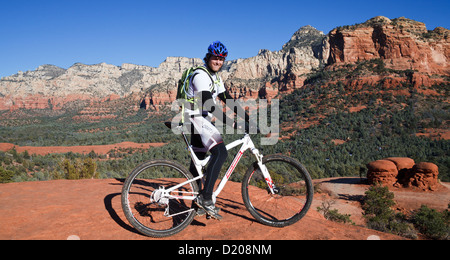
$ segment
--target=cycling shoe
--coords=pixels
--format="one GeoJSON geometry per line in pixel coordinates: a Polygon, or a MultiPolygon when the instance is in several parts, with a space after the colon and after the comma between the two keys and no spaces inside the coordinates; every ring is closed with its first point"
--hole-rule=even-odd
{"type": "Polygon", "coordinates": [[[199,195],[195,201],[196,204],[199,208],[197,212],[197,215],[201,215],[199,216],[206,214],[210,216],[215,219],[220,220],[223,218],[221,215],[219,215],[220,208],[217,208],[213,202],[212,200],[205,200],[203,197],[203,195],[199,195]]]}

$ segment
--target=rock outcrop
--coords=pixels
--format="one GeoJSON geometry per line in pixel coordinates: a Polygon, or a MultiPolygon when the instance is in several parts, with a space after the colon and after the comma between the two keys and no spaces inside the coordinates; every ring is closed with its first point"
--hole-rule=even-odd
{"type": "Polygon", "coordinates": [[[392,69],[403,70],[414,70],[423,73],[445,75],[450,75],[450,67],[447,66],[450,59],[450,31],[446,29],[439,27],[432,31],[428,31],[424,23],[419,22],[404,18],[400,18],[391,20],[385,17],[380,16],[371,19],[365,23],[353,26],[338,27],[330,32],[330,47],[329,64],[344,63],[354,63],[360,61],[380,58],[384,60],[387,67],[392,69]]]}
{"type": "Polygon", "coordinates": [[[330,54],[328,60],[328,69],[333,69],[360,62],[380,59],[383,63],[384,71],[377,75],[363,75],[359,77],[350,79],[342,79],[345,85],[350,85],[357,88],[369,84],[375,84],[380,83],[388,87],[396,86],[403,83],[412,84],[417,90],[422,86],[430,87],[435,84],[448,84],[448,77],[450,70],[448,64],[450,57],[450,31],[441,27],[437,27],[432,31],[428,31],[424,23],[411,20],[403,17],[391,20],[385,17],[380,16],[371,19],[364,23],[351,26],[338,27],[329,33],[330,54]],[[389,70],[405,73],[393,73],[389,74],[389,70]]]}
{"type": "Polygon", "coordinates": [[[296,88],[302,87],[307,74],[313,70],[324,66],[328,58],[328,46],[327,36],[313,27],[308,25],[299,29],[283,47],[280,51],[260,50],[257,56],[246,59],[238,59],[227,64],[226,71],[222,73],[222,77],[226,80],[227,87],[235,98],[255,98],[260,97],[269,99],[274,97],[281,91],[290,91],[296,88]]]}
{"type": "Polygon", "coordinates": [[[398,157],[393,157],[371,162],[367,165],[368,171],[367,176],[369,184],[376,184],[378,183],[383,185],[390,186],[410,188],[414,188],[426,191],[431,190],[431,191],[435,190],[439,187],[438,178],[439,171],[438,170],[438,166],[432,163],[426,162],[415,163],[413,159],[398,157]]]}
{"type": "Polygon", "coordinates": [[[405,179],[403,185],[407,187],[417,187],[420,189],[426,190],[428,189],[433,190],[438,187],[438,176],[439,172],[438,170],[438,166],[432,163],[422,162],[415,165],[412,170],[410,174],[405,179]]]}
{"type": "Polygon", "coordinates": [[[393,162],[389,160],[378,160],[373,162],[372,162],[367,165],[368,170],[367,177],[370,184],[381,183],[387,185],[394,185],[397,181],[398,171],[397,167],[394,162],[393,162]]]}
{"type": "Polygon", "coordinates": [[[413,159],[404,157],[391,157],[386,159],[386,160],[392,161],[396,166],[399,173],[404,170],[408,170],[413,168],[415,164],[415,162],[413,159]]]}

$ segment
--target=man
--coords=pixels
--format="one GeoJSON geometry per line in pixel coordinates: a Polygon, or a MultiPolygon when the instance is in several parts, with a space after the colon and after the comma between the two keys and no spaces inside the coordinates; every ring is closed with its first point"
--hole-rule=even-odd
{"type": "MultiPolygon", "coordinates": [[[[218,96],[221,101],[226,103],[227,99],[233,99],[225,88],[223,82],[217,73],[222,69],[225,60],[228,55],[228,50],[220,41],[216,41],[209,46],[208,51],[204,59],[206,70],[201,69],[197,69],[192,77],[187,94],[188,98],[194,98],[198,109],[196,114],[194,109],[185,111],[190,115],[189,119],[194,129],[194,133],[191,136],[191,144],[197,157],[201,160],[205,158],[208,151],[212,154],[205,173],[206,178],[203,190],[195,202],[199,208],[198,213],[200,215],[207,214],[213,218],[220,220],[219,209],[215,205],[212,198],[215,183],[217,180],[221,169],[227,157],[228,153],[220,132],[211,122],[212,115],[230,126],[236,127],[238,125],[224,114],[220,106],[216,106],[216,100],[218,96]]],[[[195,176],[199,175],[192,160],[190,167],[191,173],[195,176]]],[[[234,111],[241,115],[244,114],[242,108],[233,107],[234,111]]],[[[249,121],[249,116],[245,113],[245,121],[249,121]]],[[[247,122],[246,129],[248,131],[248,124],[247,122]]]]}

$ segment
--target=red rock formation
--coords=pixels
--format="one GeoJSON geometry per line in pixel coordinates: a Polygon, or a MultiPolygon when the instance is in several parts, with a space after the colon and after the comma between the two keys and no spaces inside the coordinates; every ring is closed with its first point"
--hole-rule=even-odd
{"type": "Polygon", "coordinates": [[[394,185],[397,181],[398,170],[397,167],[394,162],[393,162],[389,160],[379,160],[370,163],[367,165],[368,169],[367,177],[370,184],[375,184],[379,183],[389,185],[394,185]]]}
{"type": "Polygon", "coordinates": [[[380,184],[390,186],[412,188],[418,188],[425,191],[430,190],[435,190],[440,186],[438,183],[438,166],[432,163],[424,162],[415,164],[413,159],[396,157],[389,158],[372,162],[367,165],[368,169],[367,177],[370,184],[380,184]]]}
{"type": "Polygon", "coordinates": [[[117,100],[121,98],[119,95],[115,94],[112,94],[108,96],[101,100],[102,102],[109,101],[117,100]]]}
{"type": "MultiPolygon", "coordinates": [[[[449,83],[445,76],[450,74],[448,63],[450,59],[450,31],[444,28],[439,27],[432,31],[428,31],[425,24],[404,18],[400,18],[391,20],[385,17],[376,17],[362,24],[336,28],[329,33],[330,53],[328,60],[328,69],[332,69],[348,64],[376,59],[381,59],[386,68],[401,71],[409,71],[409,74],[404,76],[383,74],[384,75],[363,75],[356,77],[341,79],[344,84],[358,89],[366,84],[371,85],[381,83],[388,88],[394,88],[403,82],[412,84],[419,92],[423,92],[421,86],[429,87],[436,84],[449,83]]],[[[438,95],[438,93],[425,93],[429,94],[438,95]]]]}
{"type": "Polygon", "coordinates": [[[394,185],[396,187],[401,187],[405,181],[410,175],[415,164],[414,160],[409,158],[401,157],[393,157],[385,159],[394,162],[398,170],[397,181],[394,185]]]}
{"type": "Polygon", "coordinates": [[[410,158],[402,157],[392,157],[385,159],[394,162],[396,166],[398,171],[405,170],[409,170],[413,168],[415,164],[414,160],[410,158]]]}
{"type": "Polygon", "coordinates": [[[89,100],[93,101],[98,99],[87,94],[86,96],[82,94],[78,95],[73,94],[62,97],[50,96],[46,96],[38,94],[37,95],[19,96],[14,97],[10,96],[0,97],[0,110],[6,110],[29,109],[47,109],[58,110],[62,109],[64,105],[70,102],[81,100],[89,100]]]}
{"type": "Polygon", "coordinates": [[[450,71],[448,64],[450,57],[450,31],[443,28],[437,28],[431,32],[428,31],[425,24],[404,18],[393,19],[392,21],[384,17],[375,17],[365,23],[350,27],[333,29],[330,33],[330,49],[329,64],[346,63],[352,63],[379,58],[383,59],[388,68],[399,70],[405,70],[409,69],[424,73],[430,74],[449,75],[450,71]]]}
{"type": "Polygon", "coordinates": [[[438,166],[432,163],[422,162],[417,164],[413,167],[411,176],[408,178],[404,184],[407,187],[417,187],[423,190],[435,190],[438,186],[438,166]]]}
{"type": "Polygon", "coordinates": [[[170,107],[173,101],[175,101],[177,88],[173,88],[172,90],[162,91],[153,91],[149,93],[144,94],[140,101],[140,108],[146,109],[147,110],[152,109],[158,111],[163,107],[170,107]]]}

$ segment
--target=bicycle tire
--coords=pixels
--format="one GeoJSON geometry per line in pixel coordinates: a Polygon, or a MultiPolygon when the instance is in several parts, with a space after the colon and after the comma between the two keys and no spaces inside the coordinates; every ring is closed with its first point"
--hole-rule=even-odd
{"type": "Polygon", "coordinates": [[[274,184],[278,190],[277,194],[272,194],[269,189],[267,183],[260,170],[257,162],[253,163],[248,169],[244,177],[242,184],[242,195],[245,206],[253,217],[261,223],[269,226],[278,227],[283,227],[291,225],[297,222],[305,216],[311,205],[313,198],[313,187],[311,178],[305,167],[295,159],[281,155],[270,155],[263,157],[262,162],[268,169],[274,184]],[[276,166],[272,167],[274,163],[276,166]]]}
{"type": "MultiPolygon", "coordinates": [[[[130,224],[138,231],[144,235],[156,238],[168,237],[176,234],[180,232],[190,225],[196,215],[196,210],[193,210],[193,202],[179,199],[166,199],[164,204],[160,199],[157,203],[155,199],[159,189],[173,187],[177,184],[193,179],[192,174],[182,165],[174,161],[166,160],[153,160],[141,164],[134,169],[125,180],[122,190],[121,198],[122,208],[125,215],[130,224]],[[181,212],[190,211],[171,217],[177,212],[171,212],[179,209],[181,212]],[[170,217],[165,216],[166,212],[170,212],[170,217]]],[[[198,187],[195,181],[181,187],[173,192],[180,192],[198,194],[198,187]]]]}

